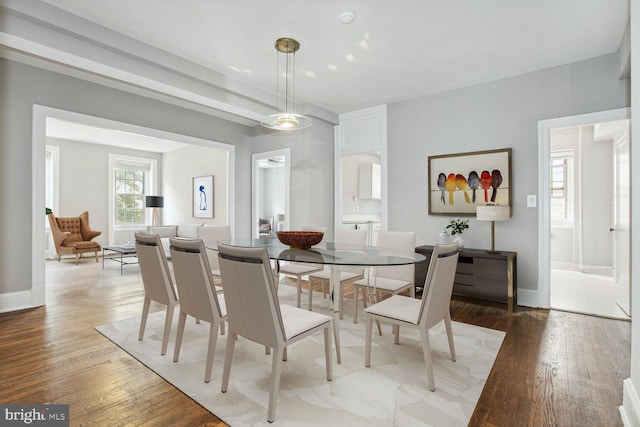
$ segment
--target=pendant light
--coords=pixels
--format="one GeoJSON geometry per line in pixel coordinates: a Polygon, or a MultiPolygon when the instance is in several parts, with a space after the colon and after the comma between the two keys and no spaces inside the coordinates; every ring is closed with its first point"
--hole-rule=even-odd
{"type": "MultiPolygon", "coordinates": [[[[289,111],[294,107],[295,91],[295,53],[299,50],[300,46],[299,42],[291,38],[281,38],[275,41],[274,46],[277,52],[277,59],[281,53],[285,55],[285,67],[284,106],[284,112],[271,115],[266,117],[261,120],[261,125],[267,128],[278,130],[297,130],[307,128],[312,124],[312,120],[305,116],[289,111]]],[[[279,82],[280,75],[278,73],[277,80],[279,82]]]]}

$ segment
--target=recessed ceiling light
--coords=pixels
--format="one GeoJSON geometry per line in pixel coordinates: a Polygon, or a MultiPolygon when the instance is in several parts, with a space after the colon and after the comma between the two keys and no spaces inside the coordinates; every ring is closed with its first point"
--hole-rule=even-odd
{"type": "Polygon", "coordinates": [[[333,72],[337,72],[338,70],[337,66],[336,66],[332,64],[331,63],[328,67],[329,70],[333,72]]]}
{"type": "Polygon", "coordinates": [[[345,59],[349,62],[353,63],[355,62],[355,58],[353,54],[347,54],[345,57],[345,59]]]}
{"type": "Polygon", "coordinates": [[[306,70],[305,75],[310,78],[315,78],[316,76],[316,74],[312,71],[307,71],[306,70]]]}
{"type": "Polygon", "coordinates": [[[353,22],[354,21],[356,16],[354,12],[344,11],[346,12],[342,12],[339,16],[341,22],[345,24],[349,24],[353,22]]]}

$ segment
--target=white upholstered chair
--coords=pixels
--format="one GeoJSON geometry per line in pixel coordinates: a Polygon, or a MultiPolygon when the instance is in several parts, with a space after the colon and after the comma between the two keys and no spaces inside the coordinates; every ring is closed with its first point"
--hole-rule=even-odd
{"type": "Polygon", "coordinates": [[[210,323],[209,341],[204,379],[205,383],[210,381],[214,355],[217,339],[217,332],[219,327],[223,332],[222,325],[228,316],[223,293],[216,292],[203,240],[194,240],[175,238],[171,237],[170,242],[170,249],[177,288],[180,301],[180,314],[174,353],[173,362],[178,361],[187,315],[210,323]]]}
{"type": "MultiPolygon", "coordinates": [[[[381,292],[396,295],[408,291],[411,297],[415,297],[414,274],[415,276],[415,264],[411,264],[396,266],[382,266],[373,268],[371,274],[367,277],[354,282],[354,309],[353,322],[357,324],[359,292],[363,293],[362,294],[363,305],[366,309],[367,303],[367,298],[373,296],[373,301],[379,301],[381,292]]],[[[409,254],[415,252],[415,232],[388,231],[384,230],[378,232],[376,245],[382,253],[387,252],[390,254],[402,256],[403,253],[409,254]]]]}
{"type": "Polygon", "coordinates": [[[428,386],[431,391],[435,391],[435,386],[429,337],[429,329],[444,320],[452,361],[456,360],[455,348],[450,315],[450,303],[458,257],[458,242],[447,244],[438,244],[434,248],[429,265],[423,293],[421,300],[401,295],[394,295],[365,309],[366,325],[365,348],[365,366],[370,368],[371,360],[372,328],[372,320],[393,324],[395,344],[399,344],[400,326],[405,326],[419,329],[422,346],[422,350],[428,376],[428,386]]]}
{"type": "Polygon", "coordinates": [[[143,339],[145,329],[151,301],[155,301],[160,303],[166,305],[165,321],[161,352],[161,356],[166,354],[170,331],[175,307],[178,301],[172,278],[159,235],[150,235],[136,232],[135,236],[137,256],[142,277],[145,293],[142,315],[138,340],[143,339]]]}
{"type": "MultiPolygon", "coordinates": [[[[335,233],[334,242],[336,250],[366,250],[367,230],[363,229],[338,228],[335,233]]],[[[364,277],[363,268],[356,271],[340,271],[340,279],[339,296],[340,300],[339,317],[342,320],[344,309],[344,286],[364,277]]],[[[325,285],[330,282],[331,272],[331,267],[324,267],[321,271],[309,274],[309,288],[313,290],[313,284],[316,280],[321,282],[323,297],[325,294],[325,285]]],[[[309,310],[312,310],[312,292],[309,292],[308,303],[309,310]]]]}
{"type": "Polygon", "coordinates": [[[283,369],[283,362],[287,357],[286,349],[288,345],[317,332],[324,331],[326,377],[328,381],[332,380],[331,337],[332,317],[279,303],[270,262],[265,248],[245,248],[219,244],[219,260],[223,279],[228,313],[228,332],[221,391],[227,392],[236,339],[239,336],[273,349],[267,420],[273,423],[281,374],[283,369]]]}
{"type": "Polygon", "coordinates": [[[221,279],[220,271],[218,263],[217,251],[215,250],[218,241],[229,242],[232,238],[231,230],[230,226],[224,225],[214,226],[210,226],[202,227],[200,231],[200,238],[204,241],[209,262],[212,270],[212,274],[216,282],[219,283],[221,279]]]}
{"type": "MultiPolygon", "coordinates": [[[[280,263],[279,267],[278,274],[294,278],[296,279],[297,295],[297,307],[300,308],[301,304],[302,281],[304,276],[321,271],[322,271],[324,265],[320,264],[293,262],[287,262],[285,263],[280,263]]],[[[318,227],[304,226],[300,228],[304,231],[319,231],[326,233],[326,227],[318,227]]],[[[325,237],[323,234],[323,239],[314,247],[326,247],[325,237]]],[[[309,295],[309,305],[308,309],[311,310],[311,295],[309,295]]],[[[309,294],[313,293],[309,282],[309,294]]]]}

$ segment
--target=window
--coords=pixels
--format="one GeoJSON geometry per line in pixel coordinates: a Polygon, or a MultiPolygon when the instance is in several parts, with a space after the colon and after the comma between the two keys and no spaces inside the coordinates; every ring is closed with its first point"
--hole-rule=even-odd
{"type": "Polygon", "coordinates": [[[573,158],[573,150],[564,150],[551,153],[550,165],[551,201],[550,199],[551,222],[573,222],[573,211],[572,207],[573,195],[572,180],[573,158]]]}
{"type": "Polygon", "coordinates": [[[139,228],[147,222],[147,211],[144,205],[145,195],[155,194],[155,180],[156,160],[143,158],[115,155],[109,155],[110,163],[110,199],[111,222],[116,229],[127,229],[131,227],[139,228]]]}
{"type": "Polygon", "coordinates": [[[145,171],[132,166],[128,167],[116,167],[114,173],[114,183],[115,193],[114,197],[115,221],[116,224],[141,224],[145,222],[144,213],[145,171]]]}

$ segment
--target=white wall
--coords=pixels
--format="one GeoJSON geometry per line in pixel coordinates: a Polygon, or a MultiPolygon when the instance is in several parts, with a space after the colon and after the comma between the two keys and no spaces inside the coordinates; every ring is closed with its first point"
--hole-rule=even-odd
{"type": "Polygon", "coordinates": [[[263,190],[259,196],[261,198],[260,203],[260,209],[259,218],[266,219],[270,219],[279,214],[284,214],[286,210],[285,205],[285,170],[284,165],[280,167],[269,167],[259,168],[261,176],[259,181],[265,184],[261,186],[263,190]]]}
{"type": "MultiPolygon", "coordinates": [[[[417,244],[434,244],[451,216],[428,216],[427,197],[427,157],[433,155],[496,149],[511,147],[513,183],[512,196],[513,215],[510,221],[495,224],[495,249],[516,251],[518,255],[518,279],[519,299],[525,298],[528,290],[533,300],[538,301],[534,294],[538,288],[537,231],[537,209],[526,207],[526,196],[537,194],[537,128],[538,120],[613,109],[629,106],[629,81],[617,79],[615,55],[607,55],[590,60],[523,75],[490,83],[388,105],[389,229],[417,231],[417,244]]],[[[464,235],[466,246],[472,248],[488,248],[490,244],[490,222],[478,222],[472,217],[469,228],[464,235]]]]}
{"type": "Polygon", "coordinates": [[[228,154],[225,150],[192,145],[163,154],[163,185],[160,194],[164,196],[164,207],[161,211],[161,224],[202,223],[225,225],[229,225],[228,210],[228,177],[229,173],[228,160],[228,154]],[[193,218],[192,181],[194,177],[206,176],[214,175],[214,218],[193,218]]]}

